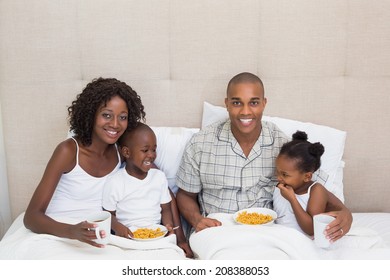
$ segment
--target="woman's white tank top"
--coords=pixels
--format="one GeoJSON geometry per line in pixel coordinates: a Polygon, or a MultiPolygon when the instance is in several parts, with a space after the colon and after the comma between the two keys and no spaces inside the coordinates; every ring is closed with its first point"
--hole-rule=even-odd
{"type": "Polygon", "coordinates": [[[114,169],[108,175],[101,177],[96,177],[92,176],[83,170],[79,164],[79,147],[77,142],[72,136],[72,138],[76,143],[76,166],[69,172],[62,175],[46,211],[47,215],[53,218],[58,217],[64,217],[83,221],[91,212],[102,211],[102,198],[103,188],[107,178],[119,169],[121,164],[120,156],[116,145],[118,157],[118,163],[114,169]]]}

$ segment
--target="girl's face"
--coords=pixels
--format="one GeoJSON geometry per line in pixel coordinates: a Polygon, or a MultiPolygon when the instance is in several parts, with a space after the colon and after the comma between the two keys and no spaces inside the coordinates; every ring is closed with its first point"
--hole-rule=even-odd
{"type": "Polygon", "coordinates": [[[297,168],[297,161],[288,157],[284,155],[279,155],[276,160],[276,173],[278,182],[292,187],[294,190],[298,190],[306,185],[306,183],[311,181],[312,172],[303,172],[297,168]]]}
{"type": "Polygon", "coordinates": [[[94,129],[94,135],[98,136],[101,140],[108,144],[112,144],[116,143],[119,137],[123,134],[127,127],[128,123],[128,110],[126,102],[118,96],[114,96],[111,100],[109,100],[105,106],[104,104],[97,110],[94,129]]]}
{"type": "Polygon", "coordinates": [[[140,130],[135,133],[132,137],[130,143],[126,143],[126,147],[127,151],[124,151],[124,155],[126,159],[126,169],[130,175],[142,180],[147,176],[148,171],[152,168],[154,161],[156,158],[156,150],[157,146],[156,141],[156,137],[153,131],[145,130],[140,130]]]}

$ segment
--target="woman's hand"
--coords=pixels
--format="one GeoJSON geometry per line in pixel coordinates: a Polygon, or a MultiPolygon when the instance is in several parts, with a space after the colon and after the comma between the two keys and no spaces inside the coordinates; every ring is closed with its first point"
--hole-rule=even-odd
{"type": "MultiPolygon", "coordinates": [[[[84,221],[75,225],[70,225],[69,230],[70,236],[72,239],[76,239],[82,242],[84,242],[96,247],[103,248],[104,246],[103,244],[99,244],[93,241],[93,240],[97,239],[97,237],[94,229],[97,227],[97,224],[91,223],[86,222],[88,221],[84,221]]],[[[104,230],[103,230],[98,233],[100,234],[101,238],[105,238],[107,234],[104,230]]]]}

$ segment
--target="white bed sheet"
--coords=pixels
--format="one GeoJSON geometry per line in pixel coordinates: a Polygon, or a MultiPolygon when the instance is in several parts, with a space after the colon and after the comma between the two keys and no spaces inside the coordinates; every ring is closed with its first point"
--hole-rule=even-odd
{"type": "Polygon", "coordinates": [[[373,230],[374,230],[380,235],[389,247],[390,245],[390,213],[353,213],[353,225],[356,226],[363,227],[367,227],[373,230]]]}
{"type": "MultiPolygon", "coordinates": [[[[267,228],[265,234],[248,231],[244,234],[240,231],[242,226],[233,226],[229,214],[219,218],[228,222],[224,227],[212,229],[212,235],[205,231],[200,235],[191,236],[191,245],[194,252],[198,254],[198,259],[385,259],[390,260],[390,213],[353,213],[353,223],[350,234],[356,233],[355,237],[346,238],[331,250],[319,250],[313,246],[313,242],[307,240],[295,230],[289,229],[278,229],[277,225],[267,228]],[[250,250],[244,249],[248,244],[244,242],[249,242],[250,250]],[[258,250],[254,250],[254,246],[258,246],[258,250]]],[[[32,233],[23,226],[23,212],[13,223],[0,242],[0,259],[138,259],[168,260],[177,259],[185,259],[184,254],[180,248],[175,245],[175,236],[151,242],[137,242],[113,236],[111,244],[104,249],[100,249],[80,242],[44,234],[40,235],[32,233]]]]}
{"type": "Polygon", "coordinates": [[[354,220],[350,232],[344,237],[331,245],[330,249],[323,249],[316,247],[314,241],[309,238],[298,231],[284,226],[275,224],[268,226],[249,226],[237,225],[230,214],[213,214],[211,218],[216,218],[222,222],[222,226],[213,228],[206,229],[200,232],[192,234],[190,238],[190,244],[198,259],[206,260],[237,259],[299,259],[304,260],[315,259],[330,260],[347,259],[349,260],[360,259],[390,260],[390,213],[360,213],[354,215],[354,220]]]}
{"type": "Polygon", "coordinates": [[[13,223],[3,238],[0,242],[0,259],[9,259],[7,260],[18,259],[29,260],[36,259],[73,260],[77,259],[96,260],[102,259],[147,260],[182,260],[186,259],[183,250],[176,245],[176,235],[171,235],[159,240],[144,242],[135,241],[115,236],[111,236],[110,243],[103,248],[98,248],[82,242],[46,234],[36,234],[25,228],[23,224],[23,219],[24,213],[22,213],[13,223]]]}

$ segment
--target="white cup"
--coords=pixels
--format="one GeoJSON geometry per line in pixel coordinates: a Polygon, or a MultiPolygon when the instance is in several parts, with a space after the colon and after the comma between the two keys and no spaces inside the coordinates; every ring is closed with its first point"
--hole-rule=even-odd
{"type": "Polygon", "coordinates": [[[93,229],[95,232],[97,239],[93,240],[94,241],[99,244],[106,244],[109,242],[111,231],[111,215],[110,213],[106,211],[101,211],[103,212],[98,212],[90,215],[87,219],[88,224],[89,223],[93,223],[98,225],[97,227],[93,229]],[[104,230],[106,236],[103,239],[100,235],[100,231],[104,230]]]}
{"type": "Polygon", "coordinates": [[[314,231],[314,241],[317,246],[321,248],[328,248],[331,244],[329,239],[327,239],[325,234],[324,232],[327,225],[335,219],[335,218],[329,215],[323,214],[318,214],[313,217],[314,231]]]}

